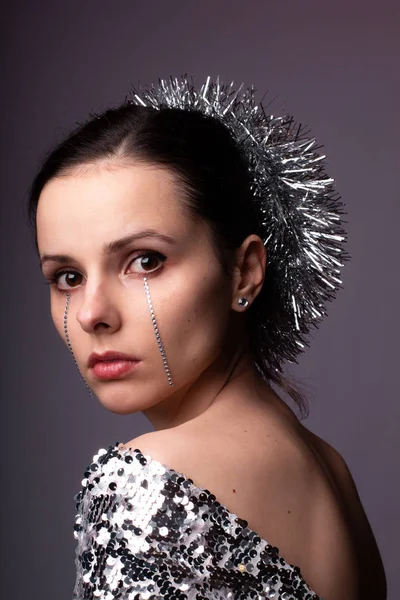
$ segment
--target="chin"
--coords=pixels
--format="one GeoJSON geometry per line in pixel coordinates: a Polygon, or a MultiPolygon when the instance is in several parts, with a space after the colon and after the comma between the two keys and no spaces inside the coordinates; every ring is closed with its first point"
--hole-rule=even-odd
{"type": "Polygon", "coordinates": [[[117,389],[112,390],[111,387],[105,386],[100,393],[95,395],[106,410],[115,414],[125,415],[138,413],[156,404],[160,394],[149,394],[149,390],[147,390],[147,395],[144,390],[140,390],[139,386],[135,389],[130,389],[124,386],[125,389],[115,390],[117,389]]]}
{"type": "Polygon", "coordinates": [[[114,414],[123,415],[131,415],[141,411],[140,410],[132,407],[124,406],[119,406],[113,405],[109,406],[107,405],[103,405],[108,411],[114,414]]]}
{"type": "Polygon", "coordinates": [[[111,393],[106,390],[102,390],[102,393],[96,394],[96,396],[103,407],[110,412],[123,415],[136,413],[142,410],[142,404],[135,401],[135,396],[124,393],[111,393]]]}

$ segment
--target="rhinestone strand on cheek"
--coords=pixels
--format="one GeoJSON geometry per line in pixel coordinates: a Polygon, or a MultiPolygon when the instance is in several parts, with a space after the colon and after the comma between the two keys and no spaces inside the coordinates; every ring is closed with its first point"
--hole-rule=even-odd
{"type": "Polygon", "coordinates": [[[143,280],[145,288],[146,295],[151,317],[154,330],[159,348],[162,358],[165,370],[168,380],[170,386],[173,386],[173,384],[164,349],[161,339],[157,324],[155,317],[150,295],[149,289],[146,276],[143,276],[143,280]]]}
{"type": "Polygon", "coordinates": [[[82,374],[80,370],[73,351],[72,348],[67,329],[67,313],[69,305],[70,298],[70,294],[68,292],[67,294],[67,298],[65,310],[64,315],[64,330],[67,341],[67,344],[70,351],[72,355],[74,361],[83,380],[88,390],[91,397],[93,398],[93,395],[90,388],[82,374]]]}

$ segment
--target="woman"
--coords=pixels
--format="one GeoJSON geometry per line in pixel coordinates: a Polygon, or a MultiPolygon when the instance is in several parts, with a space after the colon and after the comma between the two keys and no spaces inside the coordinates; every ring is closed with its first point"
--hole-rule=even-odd
{"type": "Polygon", "coordinates": [[[73,599],[206,598],[323,598],[327,600],[385,599],[385,574],[377,546],[347,465],[336,450],[306,428],[271,385],[280,385],[306,414],[306,399],[281,375],[283,360],[292,361],[304,346],[309,327],[323,318],[324,305],[338,288],[338,268],[347,257],[341,246],[340,208],[311,141],[303,138],[289,118],[267,116],[255,102],[252,88],[244,92],[207,80],[199,92],[184,78],[154,85],[142,98],[136,93],[119,107],[91,117],[48,155],[32,186],[28,205],[43,273],[50,285],[51,311],[56,329],[65,340],[87,386],[112,413],[128,414],[143,411],[156,430],[95,454],[76,497],[77,575],[73,599]]]}

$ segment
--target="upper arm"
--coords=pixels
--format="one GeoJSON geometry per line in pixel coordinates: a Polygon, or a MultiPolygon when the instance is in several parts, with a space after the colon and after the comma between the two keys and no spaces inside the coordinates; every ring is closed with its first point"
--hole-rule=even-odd
{"type": "Polygon", "coordinates": [[[332,453],[334,467],[342,489],[345,500],[345,507],[350,524],[351,530],[355,532],[355,539],[360,563],[361,581],[368,581],[368,589],[365,593],[365,598],[386,598],[386,580],[384,568],[378,546],[373,532],[364,508],[354,479],[346,462],[339,452],[330,446],[332,453]],[[370,579],[374,573],[375,579],[373,583],[375,589],[371,590],[370,579]],[[368,574],[368,579],[364,576],[368,574]]]}

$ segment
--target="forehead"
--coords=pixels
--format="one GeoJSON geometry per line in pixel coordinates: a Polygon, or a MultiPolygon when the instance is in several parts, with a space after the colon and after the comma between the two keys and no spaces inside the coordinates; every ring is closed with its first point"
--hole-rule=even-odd
{"type": "Polygon", "coordinates": [[[196,224],[186,216],[182,207],[182,188],[176,176],[165,168],[142,164],[136,165],[119,167],[99,166],[51,180],[44,188],[40,196],[37,211],[37,232],[39,249],[48,251],[56,242],[67,242],[71,245],[86,243],[91,244],[129,232],[137,228],[150,228],[178,234],[182,229],[189,230],[196,224]]]}

